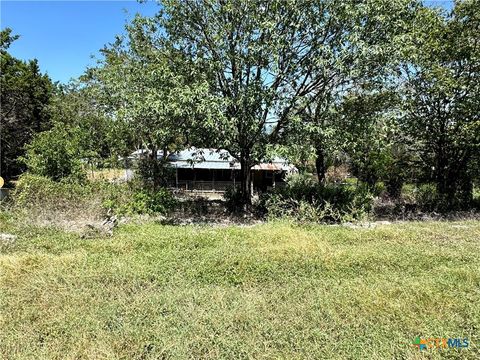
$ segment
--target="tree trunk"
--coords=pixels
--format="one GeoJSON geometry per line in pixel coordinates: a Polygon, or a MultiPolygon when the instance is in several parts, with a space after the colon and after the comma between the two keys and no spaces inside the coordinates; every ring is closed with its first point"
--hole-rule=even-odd
{"type": "Polygon", "coordinates": [[[151,144],[149,158],[150,156],[150,165],[149,163],[150,168],[150,172],[152,177],[152,181],[153,191],[157,191],[160,185],[160,180],[158,174],[158,168],[157,151],[157,147],[151,144]]]}
{"type": "Polygon", "coordinates": [[[473,181],[472,176],[468,173],[469,153],[467,150],[460,160],[454,163],[458,164],[454,174],[455,183],[456,197],[459,202],[459,207],[463,209],[467,209],[470,207],[473,200],[473,181]]]}
{"type": "Polygon", "coordinates": [[[444,154],[441,150],[437,155],[436,167],[435,172],[436,187],[437,193],[440,197],[443,204],[439,204],[442,206],[446,206],[450,208],[454,205],[455,199],[455,181],[454,176],[451,176],[451,171],[447,157],[444,154]]]}
{"type": "Polygon", "coordinates": [[[391,198],[396,199],[400,198],[401,193],[404,182],[404,180],[401,175],[397,174],[392,174],[395,176],[390,177],[385,180],[386,189],[388,194],[391,198]]]}
{"type": "Polygon", "coordinates": [[[326,179],[325,174],[326,176],[326,164],[325,153],[322,147],[321,148],[320,146],[316,148],[316,161],[315,161],[317,176],[319,184],[324,184],[326,179]]]}
{"type": "Polygon", "coordinates": [[[247,205],[247,206],[251,204],[251,165],[250,161],[249,156],[242,152],[240,159],[241,169],[240,173],[241,175],[241,187],[240,189],[242,197],[242,201],[243,205],[247,205]]]}
{"type": "Polygon", "coordinates": [[[465,209],[467,209],[471,206],[473,199],[473,182],[471,178],[465,174],[460,180],[459,178],[459,188],[458,190],[459,194],[459,198],[461,202],[461,207],[465,209]]]}

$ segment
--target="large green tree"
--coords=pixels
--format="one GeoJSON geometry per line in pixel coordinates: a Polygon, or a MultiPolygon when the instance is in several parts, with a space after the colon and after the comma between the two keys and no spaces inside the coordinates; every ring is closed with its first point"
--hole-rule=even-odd
{"type": "MultiPolygon", "coordinates": [[[[170,151],[180,148],[190,141],[190,137],[195,136],[194,124],[197,114],[206,113],[198,110],[208,97],[208,84],[203,81],[203,76],[190,66],[182,53],[168,44],[160,33],[159,24],[153,19],[137,17],[127,26],[127,36],[118,37],[115,42],[101,50],[104,56],[98,67],[89,70],[84,78],[91,90],[105,107],[105,111],[113,118],[114,131],[124,135],[117,138],[117,148],[121,148],[124,156],[128,155],[133,149],[147,149],[152,167],[162,166],[157,160],[157,153],[162,151],[164,156],[170,151]]],[[[154,177],[153,181],[162,181],[154,177]]]]}
{"type": "MultiPolygon", "coordinates": [[[[347,137],[345,133],[346,127],[340,122],[346,118],[339,109],[346,109],[343,103],[360,94],[363,99],[375,97],[385,92],[391,85],[396,63],[400,62],[402,45],[409,34],[409,27],[413,22],[415,12],[420,6],[418,2],[409,0],[389,1],[377,0],[375,1],[317,1],[313,3],[321,4],[320,16],[310,19],[318,24],[318,46],[320,50],[315,59],[312,71],[318,85],[311,93],[306,95],[306,105],[297,117],[289,125],[289,133],[293,135],[292,139],[297,142],[299,136],[303,138],[303,143],[313,147],[318,180],[321,184],[325,179],[325,173],[334,153],[342,149],[347,137]]],[[[367,120],[363,127],[366,131],[370,126],[372,109],[368,107],[363,109],[368,112],[363,117],[357,110],[356,131],[362,126],[362,121],[367,120]]],[[[379,112],[378,106],[375,112],[379,112]]]]}
{"type": "Polygon", "coordinates": [[[34,134],[48,128],[50,119],[49,104],[54,91],[54,86],[48,76],[41,73],[37,61],[33,60],[26,62],[15,58],[8,53],[8,47],[19,37],[12,35],[12,29],[8,28],[0,32],[0,91],[1,95],[0,118],[0,165],[1,175],[8,181],[14,178],[24,170],[23,165],[18,159],[24,152],[24,147],[32,138],[34,134]]]}
{"type": "MultiPolygon", "coordinates": [[[[276,143],[293,113],[298,112],[308,104],[307,95],[315,91],[322,83],[322,78],[317,76],[318,60],[321,56],[324,37],[330,33],[322,31],[325,26],[331,26],[325,16],[331,1],[285,1],[279,0],[259,1],[209,0],[190,0],[185,1],[169,0],[163,2],[162,22],[165,27],[169,40],[207,74],[211,93],[215,96],[214,106],[219,110],[218,115],[202,125],[215,147],[228,150],[241,164],[241,189],[243,201],[249,204],[251,195],[251,167],[265,158],[268,145],[276,143]]],[[[348,20],[348,10],[344,10],[344,19],[348,20]]]]}
{"type": "Polygon", "coordinates": [[[59,86],[56,93],[52,98],[49,106],[51,129],[34,134],[32,141],[26,146],[27,151],[22,161],[32,173],[52,178],[54,180],[60,180],[67,177],[74,180],[84,179],[88,164],[92,168],[117,159],[118,153],[118,137],[122,135],[114,125],[113,120],[105,110],[104,106],[96,99],[96,92],[82,82],[73,82],[67,85],[59,86]]]}
{"type": "Polygon", "coordinates": [[[215,120],[205,125],[209,132],[216,134],[217,147],[226,149],[241,162],[242,174],[242,192],[247,203],[250,197],[250,168],[265,157],[268,145],[276,143],[285,133],[287,128],[304,133],[303,142],[313,143],[317,152],[317,163],[323,167],[319,172],[322,178],[324,173],[325,129],[331,104],[337,102],[349,88],[359,86],[360,79],[377,78],[378,70],[388,62],[392,50],[399,41],[398,36],[392,41],[393,35],[402,35],[415,3],[409,0],[395,1],[379,0],[365,1],[341,0],[295,1],[237,1],[193,0],[185,1],[169,0],[163,2],[163,21],[170,40],[204,68],[209,77],[211,89],[219,101],[221,112],[215,120]],[[295,119],[300,119],[301,127],[287,126],[295,119]]]}
{"type": "Polygon", "coordinates": [[[417,34],[406,56],[407,60],[403,68],[405,124],[409,132],[415,140],[416,150],[421,154],[426,174],[436,183],[438,192],[448,207],[458,204],[468,205],[472,197],[472,185],[473,175],[478,173],[479,164],[473,161],[480,148],[480,2],[476,0],[456,1],[451,14],[445,14],[437,10],[424,8],[418,15],[417,34]]]}
{"type": "Polygon", "coordinates": [[[365,184],[372,186],[379,180],[384,181],[389,195],[396,198],[400,195],[403,183],[413,178],[414,163],[415,159],[410,150],[411,142],[398,120],[399,116],[398,107],[400,99],[397,93],[393,91],[384,91],[372,93],[349,93],[336,110],[336,117],[338,121],[336,128],[337,141],[341,149],[347,156],[352,174],[365,184]]]}
{"type": "Polygon", "coordinates": [[[65,127],[75,130],[80,136],[78,144],[82,158],[92,165],[97,165],[101,166],[105,161],[109,161],[123,154],[121,149],[118,145],[120,136],[126,143],[124,138],[125,134],[116,127],[114,121],[108,112],[108,110],[97,97],[99,93],[93,88],[88,86],[88,82],[77,81],[60,87],[59,91],[52,100],[51,112],[52,122],[61,124],[65,127]]]}

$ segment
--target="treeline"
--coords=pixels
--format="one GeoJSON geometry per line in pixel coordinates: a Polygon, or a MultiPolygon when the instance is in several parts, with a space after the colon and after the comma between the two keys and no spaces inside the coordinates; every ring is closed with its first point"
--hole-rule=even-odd
{"type": "Polygon", "coordinates": [[[12,57],[8,52],[11,43],[18,39],[17,35],[12,35],[12,30],[8,28],[0,32],[0,86],[1,92],[0,105],[0,173],[7,181],[25,171],[25,165],[18,159],[24,152],[23,147],[32,140],[34,134],[49,128],[51,117],[48,108],[55,90],[53,84],[47,75],[41,73],[37,61],[33,60],[26,62],[12,57]]]}
{"type": "Polygon", "coordinates": [[[24,124],[28,136],[18,140],[17,153],[4,151],[3,137],[9,134],[8,125],[2,132],[2,171],[9,178],[22,170],[17,157],[25,148],[24,162],[32,172],[57,180],[66,177],[82,178],[85,163],[97,164],[113,163],[138,148],[149,149],[151,156],[150,171],[155,181],[161,181],[163,165],[156,160],[157,151],[169,152],[189,146],[208,147],[228,150],[242,165],[241,186],[238,202],[248,204],[251,200],[251,167],[275,154],[283,154],[301,169],[315,171],[320,185],[325,184],[327,169],[332,165],[346,164],[350,172],[369,188],[382,181],[392,199],[398,197],[404,183],[433,183],[444,208],[468,207],[472,201],[474,185],[480,178],[480,2],[476,0],[457,1],[450,12],[425,6],[418,0],[378,0],[256,1],[164,0],[156,17],[137,17],[127,26],[126,33],[104,48],[98,66],[88,69],[78,82],[67,87],[54,87],[46,77],[38,75],[45,83],[45,96],[40,90],[32,97],[16,95],[6,85],[19,88],[19,93],[27,94],[28,90],[21,87],[28,70],[15,71],[15,66],[26,70],[34,65],[11,59],[6,50],[13,38],[10,31],[2,32],[2,124],[24,124]],[[31,101],[28,107],[21,106],[14,96],[31,101]],[[31,142],[31,133],[39,131],[38,135],[31,142]],[[32,104],[42,103],[41,112],[32,104]]]}

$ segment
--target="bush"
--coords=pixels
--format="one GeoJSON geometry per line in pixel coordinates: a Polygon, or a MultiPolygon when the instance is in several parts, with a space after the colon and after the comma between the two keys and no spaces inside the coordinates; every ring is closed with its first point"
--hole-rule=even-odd
{"type": "Polygon", "coordinates": [[[93,195],[92,186],[84,185],[72,180],[70,177],[57,182],[47,177],[26,173],[20,177],[12,194],[16,206],[26,208],[34,206],[40,206],[53,205],[58,207],[66,203],[80,203],[85,199],[93,195]]]}
{"type": "Polygon", "coordinates": [[[277,189],[275,192],[262,196],[259,203],[259,207],[271,218],[280,218],[285,217],[304,222],[337,222],[350,221],[362,219],[372,210],[373,202],[373,195],[369,190],[368,186],[362,185],[356,187],[348,185],[319,185],[310,177],[303,175],[296,175],[288,177],[286,187],[277,189]]]}
{"type": "Polygon", "coordinates": [[[138,161],[137,166],[137,170],[136,172],[142,182],[142,188],[156,189],[167,186],[170,181],[174,179],[174,169],[168,166],[164,160],[160,160],[148,158],[143,158],[138,161]]]}
{"type": "Polygon", "coordinates": [[[120,215],[147,214],[153,215],[154,214],[165,214],[174,209],[177,203],[176,199],[170,191],[161,187],[158,191],[146,190],[134,191],[131,197],[128,201],[119,201],[118,196],[115,200],[110,199],[105,204],[115,212],[120,215]]]}
{"type": "Polygon", "coordinates": [[[314,200],[318,192],[318,183],[311,175],[307,174],[294,174],[287,175],[286,182],[287,186],[280,190],[283,195],[290,198],[297,200],[305,200],[311,202],[314,200]]]}
{"type": "Polygon", "coordinates": [[[102,203],[104,208],[110,210],[117,215],[154,214],[166,214],[175,208],[177,202],[172,192],[164,188],[160,188],[156,190],[143,188],[143,182],[136,180],[124,183],[109,183],[101,181],[96,182],[102,185],[102,203]]]}
{"type": "Polygon", "coordinates": [[[28,174],[21,176],[11,197],[13,210],[24,211],[30,219],[42,222],[67,223],[78,221],[92,222],[104,219],[109,210],[118,215],[149,214],[166,214],[175,207],[176,201],[172,193],[166,189],[161,188],[157,191],[140,189],[136,183],[127,183],[117,184],[100,181],[87,182],[83,184],[67,179],[59,181],[54,181],[46,177],[28,174]]]}
{"type": "Polygon", "coordinates": [[[415,195],[415,202],[422,210],[427,211],[432,211],[437,210],[441,208],[441,200],[437,194],[436,187],[434,184],[422,184],[416,188],[415,195]]]}
{"type": "MultiPolygon", "coordinates": [[[[448,199],[443,197],[437,192],[435,184],[429,183],[416,185],[408,184],[403,186],[402,191],[401,199],[406,203],[412,204],[416,208],[420,210],[429,212],[434,211],[438,211],[442,212],[454,209],[448,199]]],[[[454,205],[458,205],[460,201],[459,199],[455,199],[454,205]]]]}
{"type": "Polygon", "coordinates": [[[54,181],[49,178],[41,176],[33,175],[27,173],[21,176],[9,200],[11,208],[15,214],[22,214],[21,219],[33,223],[47,225],[55,225],[71,229],[77,226],[80,227],[84,224],[100,221],[104,216],[106,212],[102,206],[102,202],[99,196],[99,191],[88,184],[83,185],[75,181],[64,179],[60,181],[54,181]]]}
{"type": "Polygon", "coordinates": [[[51,130],[39,133],[35,136],[33,140],[26,148],[26,153],[25,157],[21,159],[26,165],[30,173],[36,175],[46,177],[55,181],[59,181],[66,178],[73,179],[76,181],[85,179],[85,173],[79,152],[78,135],[74,130],[68,131],[64,126],[56,125],[51,130]]]}
{"type": "Polygon", "coordinates": [[[242,211],[243,209],[243,200],[242,195],[239,188],[238,187],[228,186],[223,196],[225,201],[225,206],[228,211],[232,213],[236,213],[242,211]]]}

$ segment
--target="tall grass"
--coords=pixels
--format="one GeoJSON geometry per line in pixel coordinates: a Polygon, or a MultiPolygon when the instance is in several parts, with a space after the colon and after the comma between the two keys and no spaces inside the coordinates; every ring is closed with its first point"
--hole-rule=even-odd
{"type": "Polygon", "coordinates": [[[0,221],[1,230],[19,235],[16,243],[2,249],[0,261],[0,357],[8,359],[44,358],[55,359],[182,359],[217,358],[394,359],[444,358],[479,359],[480,298],[480,223],[474,221],[453,223],[440,222],[410,223],[354,229],[337,226],[300,226],[279,222],[250,227],[177,227],[152,224],[122,226],[112,237],[84,240],[75,235],[42,228],[23,228],[3,217],[0,221]],[[422,352],[411,345],[416,337],[467,337],[471,345],[466,349],[427,350],[422,352]]]}

